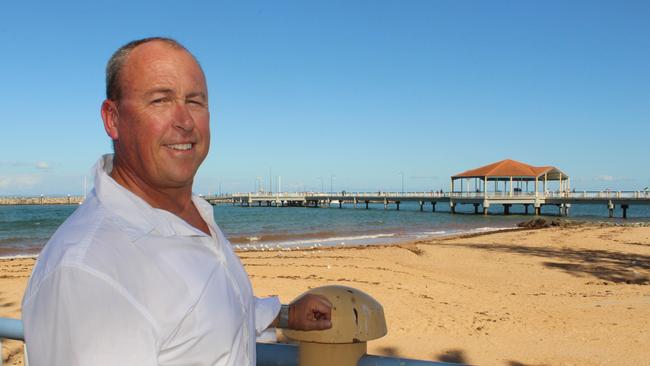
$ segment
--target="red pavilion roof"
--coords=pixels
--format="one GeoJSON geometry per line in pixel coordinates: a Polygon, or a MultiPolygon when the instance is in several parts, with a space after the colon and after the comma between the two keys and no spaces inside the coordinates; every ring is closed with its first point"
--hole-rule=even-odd
{"type": "Polygon", "coordinates": [[[479,178],[502,177],[536,178],[547,174],[547,179],[555,180],[560,178],[565,179],[569,177],[558,169],[551,166],[547,166],[537,167],[517,161],[509,159],[500,161],[460,173],[452,177],[452,179],[461,178],[479,178]]]}

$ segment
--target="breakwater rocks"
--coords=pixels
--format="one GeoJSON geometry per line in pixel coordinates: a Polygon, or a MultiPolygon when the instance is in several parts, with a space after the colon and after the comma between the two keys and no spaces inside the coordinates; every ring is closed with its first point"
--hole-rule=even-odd
{"type": "Polygon", "coordinates": [[[0,205],[57,205],[76,204],[80,204],[83,200],[84,196],[72,196],[54,197],[39,196],[35,197],[0,197],[0,205]]]}
{"type": "Polygon", "coordinates": [[[616,227],[650,227],[650,222],[631,222],[625,223],[605,221],[589,221],[579,220],[557,219],[549,220],[542,218],[538,218],[518,223],[517,226],[521,228],[532,229],[537,229],[553,227],[568,227],[585,226],[616,227]]]}

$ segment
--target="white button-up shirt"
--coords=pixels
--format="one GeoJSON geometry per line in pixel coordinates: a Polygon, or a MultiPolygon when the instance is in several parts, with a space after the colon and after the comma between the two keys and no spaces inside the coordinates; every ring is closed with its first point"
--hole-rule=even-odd
{"type": "Polygon", "coordinates": [[[30,366],[196,365],[255,365],[255,339],[276,317],[281,305],[276,297],[261,299],[254,297],[248,276],[224,235],[214,221],[212,205],[193,195],[192,200],[210,229],[211,235],[207,235],[168,211],[153,208],[143,200],[115,182],[108,174],[112,169],[112,155],[105,155],[96,165],[95,188],[82,204],[54,234],[43,250],[34,269],[23,299],[23,318],[30,366]]]}

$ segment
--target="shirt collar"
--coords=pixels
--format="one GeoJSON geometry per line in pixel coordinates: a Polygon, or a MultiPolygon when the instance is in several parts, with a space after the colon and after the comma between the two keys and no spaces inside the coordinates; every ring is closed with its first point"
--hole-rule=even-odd
{"type": "MultiPolygon", "coordinates": [[[[150,233],[154,233],[163,236],[205,236],[206,234],[195,228],[171,212],[153,207],[141,198],[118,183],[109,175],[113,167],[113,154],[106,154],[99,159],[94,168],[94,191],[101,204],[116,215],[119,219],[129,237],[134,241],[150,233]]],[[[208,202],[193,194],[192,200],[207,225],[214,231],[214,219],[212,207],[208,202]]]]}

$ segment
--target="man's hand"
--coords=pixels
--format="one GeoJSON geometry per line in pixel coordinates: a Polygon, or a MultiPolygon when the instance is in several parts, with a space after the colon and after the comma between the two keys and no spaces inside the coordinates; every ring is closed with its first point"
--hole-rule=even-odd
{"type": "Polygon", "coordinates": [[[319,330],[328,329],[332,327],[331,318],[331,313],[332,305],[326,298],[320,295],[310,294],[305,294],[290,304],[289,315],[289,321],[288,328],[296,330],[319,330]]]}

